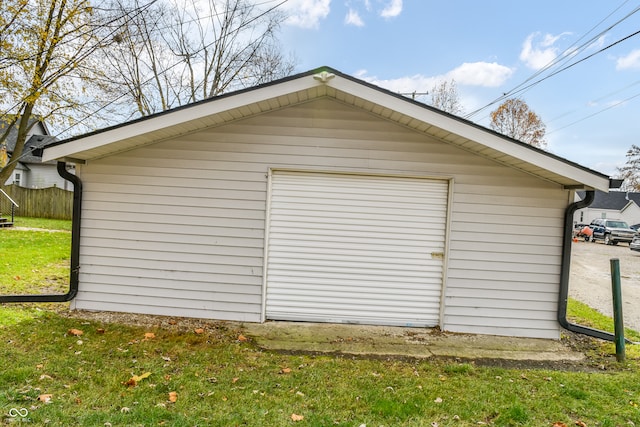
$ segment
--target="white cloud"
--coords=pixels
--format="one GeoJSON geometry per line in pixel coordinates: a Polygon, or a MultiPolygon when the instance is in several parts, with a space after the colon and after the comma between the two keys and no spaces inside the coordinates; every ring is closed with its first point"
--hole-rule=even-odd
{"type": "Polygon", "coordinates": [[[524,42],[520,55],[520,59],[530,68],[537,70],[543,68],[557,57],[559,53],[559,48],[554,45],[560,38],[569,33],[562,33],[558,35],[545,34],[540,41],[541,33],[537,32],[529,35],[524,42]]]}
{"type": "Polygon", "coordinates": [[[459,86],[473,86],[494,87],[502,85],[512,74],[513,70],[508,67],[495,63],[475,62],[477,63],[465,63],[442,75],[432,76],[426,76],[418,74],[391,79],[380,79],[374,76],[368,76],[366,70],[359,70],[353,75],[356,77],[392,91],[400,93],[426,92],[431,90],[433,86],[443,81],[454,79],[459,86]]]}
{"type": "Polygon", "coordinates": [[[362,27],[365,25],[364,22],[357,11],[353,9],[349,9],[349,10],[345,18],[345,24],[349,25],[353,25],[358,27],[362,27]]]}
{"type": "Polygon", "coordinates": [[[618,58],[616,62],[616,70],[623,70],[632,69],[630,70],[640,69],[640,48],[635,50],[631,51],[628,55],[618,58]]]}
{"type": "Polygon", "coordinates": [[[447,80],[454,79],[460,85],[491,87],[497,87],[501,85],[512,75],[514,70],[506,66],[496,63],[477,62],[473,63],[465,63],[448,72],[444,77],[447,80]]]}
{"type": "Polygon", "coordinates": [[[380,13],[380,16],[384,18],[392,18],[398,16],[402,12],[403,6],[403,0],[390,0],[389,2],[380,13]]]}
{"type": "Polygon", "coordinates": [[[304,28],[318,28],[320,21],[328,16],[330,10],[331,0],[290,0],[283,5],[283,6],[290,15],[287,21],[288,24],[304,28]]]}

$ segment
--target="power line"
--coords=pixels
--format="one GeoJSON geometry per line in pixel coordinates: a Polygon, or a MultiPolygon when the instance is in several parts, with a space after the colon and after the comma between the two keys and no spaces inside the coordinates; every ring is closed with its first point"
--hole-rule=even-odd
{"type": "Polygon", "coordinates": [[[569,47],[565,50],[564,54],[555,58],[542,68],[526,79],[521,83],[484,106],[473,111],[464,117],[469,119],[481,111],[503,100],[516,94],[522,93],[551,77],[576,65],[640,33],[639,31],[629,35],[601,49],[596,52],[578,60],[555,71],[527,85],[527,83],[549,70],[557,65],[568,62],[571,58],[575,58],[580,52],[592,45],[594,41],[601,37],[613,28],[621,23],[636,13],[640,10],[640,6],[637,7],[623,17],[582,44],[574,50],[570,50],[578,41],[582,40],[585,36],[628,2],[628,0],[608,15],[569,47]]]}
{"type": "MultiPolygon", "coordinates": [[[[112,105],[130,93],[125,92],[85,117],[77,121],[72,125],[58,132],[54,137],[57,137],[84,122],[96,114],[112,105]]],[[[277,9],[289,1],[290,0],[282,0],[274,6],[264,11],[246,22],[241,25],[246,26],[277,9]]],[[[8,163],[17,162],[22,158],[30,154],[36,149],[43,148],[46,144],[34,145],[32,148],[16,158],[12,157],[11,161],[8,163]]],[[[158,75],[164,74],[183,63],[182,60],[175,63],[158,73],[158,75]]],[[[219,39],[216,39],[194,52],[195,53],[201,52],[219,42],[219,39]]],[[[141,83],[141,86],[147,84],[156,78],[153,76],[141,83]]],[[[274,3],[270,0],[260,4],[274,3]]],[[[109,34],[113,35],[116,29],[109,34]]],[[[240,28],[234,30],[234,32],[239,30],[240,28]]]]}

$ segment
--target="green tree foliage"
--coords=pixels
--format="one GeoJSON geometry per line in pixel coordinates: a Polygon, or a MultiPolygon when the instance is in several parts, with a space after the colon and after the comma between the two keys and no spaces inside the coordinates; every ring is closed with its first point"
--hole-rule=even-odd
{"type": "Polygon", "coordinates": [[[539,148],[546,148],[546,142],[544,138],[546,131],[546,127],[539,116],[529,108],[525,101],[517,98],[511,98],[502,103],[497,109],[490,114],[491,120],[490,127],[494,130],[504,135],[539,148]]]}

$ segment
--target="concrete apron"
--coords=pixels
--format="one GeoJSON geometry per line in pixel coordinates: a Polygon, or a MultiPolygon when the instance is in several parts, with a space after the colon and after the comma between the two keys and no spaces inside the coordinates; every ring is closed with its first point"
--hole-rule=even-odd
{"type": "Polygon", "coordinates": [[[586,358],[583,354],[572,350],[558,340],[554,340],[448,333],[442,333],[433,329],[378,326],[271,321],[261,324],[243,324],[244,331],[258,346],[267,350],[290,352],[327,353],[361,356],[394,357],[406,357],[424,359],[439,357],[477,360],[482,359],[495,359],[511,361],[558,362],[580,362],[586,358]]]}

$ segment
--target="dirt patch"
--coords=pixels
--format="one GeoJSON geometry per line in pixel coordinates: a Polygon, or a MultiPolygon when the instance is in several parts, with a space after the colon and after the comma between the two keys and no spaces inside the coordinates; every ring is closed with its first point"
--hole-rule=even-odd
{"type": "Polygon", "coordinates": [[[571,270],[569,285],[569,296],[587,305],[612,318],[613,312],[610,259],[617,257],[620,261],[620,267],[623,303],[623,314],[626,327],[640,331],[640,252],[631,251],[626,243],[613,246],[609,246],[599,242],[595,243],[579,241],[573,243],[572,249],[571,270]]]}

